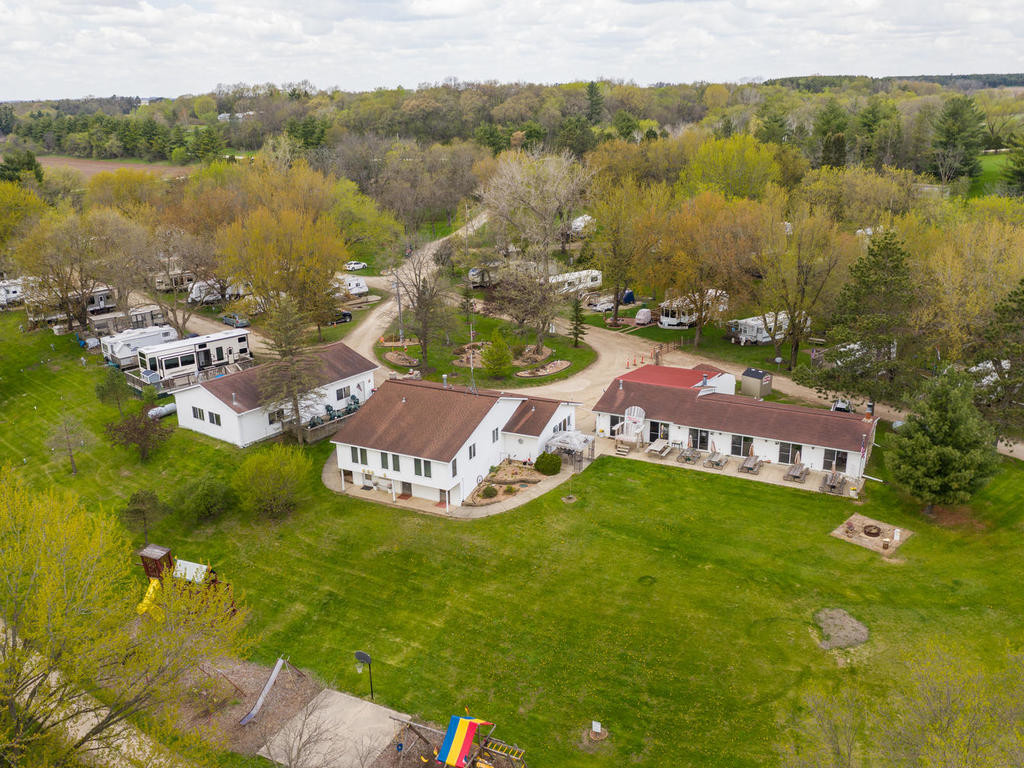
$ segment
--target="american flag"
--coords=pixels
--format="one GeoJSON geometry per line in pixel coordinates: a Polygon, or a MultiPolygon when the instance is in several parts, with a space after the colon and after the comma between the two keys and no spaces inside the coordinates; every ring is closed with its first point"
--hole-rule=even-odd
{"type": "Polygon", "coordinates": [[[862,435],[862,439],[861,454],[862,461],[866,458],[866,435],[862,435]]]}

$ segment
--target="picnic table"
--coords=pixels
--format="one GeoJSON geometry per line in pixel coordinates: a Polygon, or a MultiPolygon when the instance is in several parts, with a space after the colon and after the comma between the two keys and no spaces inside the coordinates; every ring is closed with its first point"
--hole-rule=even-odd
{"type": "Polygon", "coordinates": [[[647,448],[647,453],[656,453],[659,457],[664,458],[673,449],[667,439],[661,438],[650,444],[647,448]]]}
{"type": "Polygon", "coordinates": [[[832,472],[826,472],[819,490],[834,494],[842,494],[846,484],[846,478],[837,470],[832,472]]]}
{"type": "Polygon", "coordinates": [[[794,463],[784,475],[784,480],[794,481],[795,482],[804,483],[809,472],[809,468],[805,467],[802,463],[794,463]]]}
{"type": "Polygon", "coordinates": [[[728,463],[728,457],[719,452],[715,451],[703,462],[703,466],[714,468],[721,469],[728,463]]]}
{"type": "Polygon", "coordinates": [[[685,447],[680,450],[676,460],[682,463],[696,463],[701,454],[698,449],[690,447],[685,447]]]}
{"type": "Polygon", "coordinates": [[[743,461],[739,467],[739,471],[744,472],[748,472],[752,474],[758,474],[764,462],[758,456],[748,456],[743,461]]]}

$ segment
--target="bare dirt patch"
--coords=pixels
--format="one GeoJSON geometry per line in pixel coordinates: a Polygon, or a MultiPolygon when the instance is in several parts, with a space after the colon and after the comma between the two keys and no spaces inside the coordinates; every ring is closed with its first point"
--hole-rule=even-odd
{"type": "Polygon", "coordinates": [[[843,609],[820,609],[814,616],[814,621],[821,629],[823,639],[818,643],[822,649],[845,648],[857,647],[866,643],[869,637],[869,631],[867,627],[855,619],[843,609]]]}
{"type": "Polygon", "coordinates": [[[969,528],[979,531],[985,530],[988,526],[983,522],[975,518],[972,511],[969,507],[960,506],[951,508],[934,507],[932,511],[932,518],[937,525],[948,528],[969,528]]]}
{"type": "Polygon", "coordinates": [[[78,172],[87,180],[102,172],[109,172],[124,169],[140,170],[156,174],[165,178],[176,178],[189,175],[197,168],[193,166],[176,166],[159,163],[129,162],[113,160],[104,160],[59,156],[40,156],[36,158],[44,168],[69,168],[78,172]]]}
{"type": "Polygon", "coordinates": [[[270,676],[271,668],[245,661],[233,660],[207,666],[195,672],[191,681],[193,694],[180,703],[178,715],[179,727],[183,730],[208,729],[212,738],[234,752],[251,755],[256,754],[263,744],[322,690],[323,686],[308,673],[297,671],[287,664],[282,668],[255,721],[244,727],[238,723],[252,707],[270,676]]]}

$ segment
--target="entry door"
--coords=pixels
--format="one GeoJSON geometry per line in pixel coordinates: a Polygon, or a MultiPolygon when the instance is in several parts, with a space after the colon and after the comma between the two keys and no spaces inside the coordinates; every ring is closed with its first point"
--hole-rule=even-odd
{"type": "Polygon", "coordinates": [[[211,356],[210,351],[208,349],[200,351],[199,356],[199,369],[201,370],[210,366],[211,364],[211,356]]]}
{"type": "Polygon", "coordinates": [[[667,439],[669,431],[669,424],[664,422],[650,421],[649,439],[651,443],[659,439],[667,439]]]}
{"type": "Polygon", "coordinates": [[[412,490],[412,484],[406,481],[402,481],[401,486],[401,494],[410,494],[411,496],[412,490]]]}

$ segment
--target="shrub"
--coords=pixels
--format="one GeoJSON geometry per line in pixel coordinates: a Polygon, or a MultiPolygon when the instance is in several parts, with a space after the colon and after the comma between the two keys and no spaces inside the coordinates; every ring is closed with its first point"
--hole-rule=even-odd
{"type": "Polygon", "coordinates": [[[557,475],[561,469],[562,460],[560,455],[548,453],[541,453],[538,457],[535,463],[535,469],[542,474],[549,476],[557,475]]]}
{"type": "Polygon", "coordinates": [[[488,499],[496,497],[498,495],[498,491],[496,487],[492,485],[487,485],[481,493],[481,497],[488,499]]]}
{"type": "Polygon", "coordinates": [[[514,370],[512,353],[504,338],[497,329],[493,332],[491,343],[481,352],[481,361],[486,372],[491,378],[507,378],[514,370]]]}
{"type": "Polygon", "coordinates": [[[183,512],[196,522],[211,520],[234,510],[238,504],[238,495],[232,487],[219,478],[212,476],[206,476],[192,481],[185,486],[181,492],[179,506],[183,512]]]}
{"type": "Polygon", "coordinates": [[[505,490],[504,488],[504,493],[510,495],[514,494],[519,490],[515,486],[511,485],[506,485],[505,490]]]}
{"type": "Polygon", "coordinates": [[[238,495],[241,507],[246,511],[270,517],[282,517],[296,508],[302,489],[307,482],[313,462],[298,448],[282,445],[274,445],[268,449],[253,453],[244,460],[234,476],[233,485],[238,495]]]}
{"type": "Polygon", "coordinates": [[[526,349],[526,344],[518,341],[513,343],[510,348],[513,358],[516,359],[520,358],[526,349]]]}

